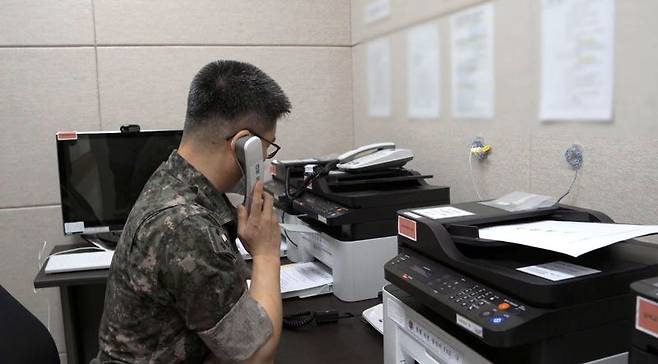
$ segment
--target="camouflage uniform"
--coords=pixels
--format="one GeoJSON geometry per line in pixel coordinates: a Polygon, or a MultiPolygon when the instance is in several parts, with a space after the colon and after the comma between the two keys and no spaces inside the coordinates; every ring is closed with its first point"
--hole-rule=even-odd
{"type": "Polygon", "coordinates": [[[236,226],[234,220],[235,213],[224,195],[216,191],[209,181],[174,150],[168,160],[161,165],[146,184],[129,217],[113,257],[105,298],[105,308],[99,332],[100,352],[98,358],[101,363],[199,363],[211,352],[222,361],[232,362],[246,359],[262,346],[272,334],[272,323],[263,308],[249,296],[246,285],[247,268],[235,246],[236,226]]]}

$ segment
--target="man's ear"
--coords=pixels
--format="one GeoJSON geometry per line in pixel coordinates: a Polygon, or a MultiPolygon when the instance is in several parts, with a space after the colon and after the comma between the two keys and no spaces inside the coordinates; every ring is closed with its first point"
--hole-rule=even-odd
{"type": "Polygon", "coordinates": [[[233,152],[235,152],[237,142],[240,138],[251,135],[251,134],[250,130],[243,129],[239,131],[231,138],[230,143],[230,147],[233,152]]]}

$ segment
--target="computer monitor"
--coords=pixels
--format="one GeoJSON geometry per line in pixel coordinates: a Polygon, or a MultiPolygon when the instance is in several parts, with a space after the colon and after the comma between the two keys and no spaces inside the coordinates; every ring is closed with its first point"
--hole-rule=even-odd
{"type": "Polygon", "coordinates": [[[157,130],[125,133],[119,132],[87,132],[57,133],[57,149],[62,216],[65,235],[80,234],[98,234],[122,229],[134,204],[147,180],[163,161],[166,161],[172,150],[178,147],[182,134],[182,130],[157,130]]]}

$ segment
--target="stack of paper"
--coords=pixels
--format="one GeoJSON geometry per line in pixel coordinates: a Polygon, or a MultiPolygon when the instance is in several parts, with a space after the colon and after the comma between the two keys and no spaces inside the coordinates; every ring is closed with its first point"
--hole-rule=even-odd
{"type": "MultiPolygon", "coordinates": [[[[299,297],[301,298],[329,293],[333,293],[333,276],[329,269],[320,262],[309,262],[305,263],[298,263],[288,264],[281,266],[280,275],[280,282],[282,298],[299,297]]],[[[252,281],[247,280],[248,287],[252,281]]]]}
{"type": "Polygon", "coordinates": [[[306,263],[298,263],[283,265],[281,268],[281,273],[280,277],[281,285],[282,298],[297,297],[306,297],[333,292],[333,277],[331,272],[322,263],[316,262],[308,262],[306,263]]]}

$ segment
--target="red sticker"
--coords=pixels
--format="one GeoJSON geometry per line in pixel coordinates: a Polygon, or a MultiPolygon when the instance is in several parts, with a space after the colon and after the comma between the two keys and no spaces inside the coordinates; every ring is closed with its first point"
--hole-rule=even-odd
{"type": "Polygon", "coordinates": [[[417,241],[416,234],[416,222],[412,220],[399,216],[398,217],[398,234],[414,241],[417,241]]]}
{"type": "Polygon", "coordinates": [[[61,132],[57,132],[56,135],[58,141],[65,140],[77,140],[77,132],[75,131],[59,131],[61,132]]]}
{"type": "Polygon", "coordinates": [[[658,338],[658,303],[646,299],[638,296],[636,302],[636,329],[658,338]]]}

